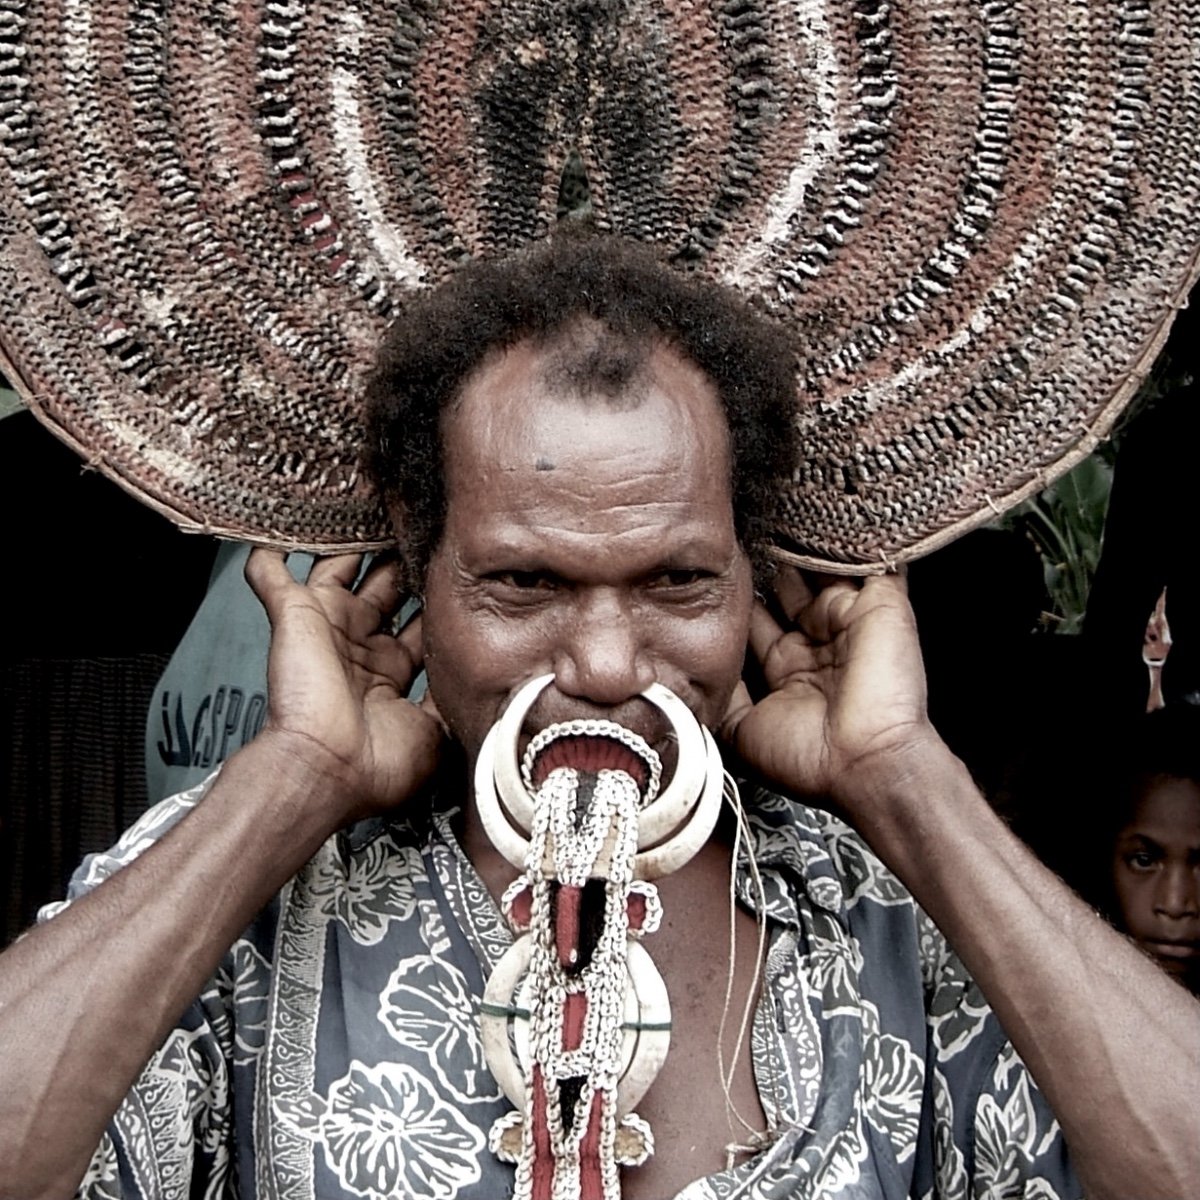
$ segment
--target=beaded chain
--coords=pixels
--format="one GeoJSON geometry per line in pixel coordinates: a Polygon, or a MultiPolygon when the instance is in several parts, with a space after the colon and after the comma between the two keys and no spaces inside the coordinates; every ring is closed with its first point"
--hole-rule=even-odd
{"type": "Polygon", "coordinates": [[[516,1100],[520,1108],[495,1121],[488,1142],[494,1154],[516,1164],[515,1200],[620,1200],[619,1166],[639,1165],[654,1151],[650,1126],[630,1110],[665,1058],[670,1019],[647,1022],[638,984],[652,973],[650,992],[666,993],[649,959],[634,942],[657,928],[662,911],[654,884],[635,878],[639,812],[658,791],[662,761],[643,739],[612,722],[574,721],[548,727],[534,738],[522,760],[522,775],[534,798],[526,869],[503,896],[503,909],[519,940],[509,954],[528,955],[528,966],[510,1002],[490,996],[484,1014],[517,1022],[527,1013],[527,1034],[515,1029],[511,1035],[523,1066],[516,1100]],[[607,767],[594,771],[557,764],[534,790],[535,762],[552,745],[568,738],[617,742],[644,764],[648,780],[643,791],[630,771],[607,767]],[[630,1096],[622,1081],[630,1081],[637,1094],[630,1096]]]}

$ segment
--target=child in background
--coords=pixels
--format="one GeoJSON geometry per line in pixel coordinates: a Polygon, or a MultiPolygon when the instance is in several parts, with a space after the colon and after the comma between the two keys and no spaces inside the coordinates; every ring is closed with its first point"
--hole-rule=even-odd
{"type": "Polygon", "coordinates": [[[1095,902],[1165,970],[1200,995],[1200,708],[1183,703],[1147,714],[1124,746],[1119,770],[1106,790],[1111,798],[1104,804],[1100,861],[1108,870],[1101,870],[1095,902]]]}

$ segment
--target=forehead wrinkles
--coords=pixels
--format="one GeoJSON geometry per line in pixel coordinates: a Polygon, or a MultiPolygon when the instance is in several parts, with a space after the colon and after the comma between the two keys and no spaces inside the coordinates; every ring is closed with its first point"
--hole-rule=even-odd
{"type": "Polygon", "coordinates": [[[699,552],[711,557],[716,546],[735,551],[731,505],[723,494],[721,474],[697,466],[696,455],[682,453],[678,446],[602,447],[602,452],[576,455],[574,441],[568,434],[559,445],[543,441],[534,457],[509,444],[501,453],[481,453],[478,444],[464,447],[449,475],[450,521],[458,545],[492,553],[556,549],[585,556],[593,551],[610,563],[612,551],[624,556],[628,566],[647,558],[657,562],[699,552]]]}
{"type": "Polygon", "coordinates": [[[589,400],[570,390],[560,390],[562,361],[548,361],[544,350],[527,341],[495,357],[470,379],[457,404],[444,415],[442,435],[450,487],[466,498],[491,486],[516,486],[518,480],[544,496],[621,505],[623,490],[635,501],[697,499],[703,495],[730,493],[730,435],[713,385],[699,369],[664,346],[656,346],[639,370],[641,381],[628,403],[610,404],[605,398],[589,400]],[[612,491],[613,495],[597,496],[597,489],[612,491]]]}

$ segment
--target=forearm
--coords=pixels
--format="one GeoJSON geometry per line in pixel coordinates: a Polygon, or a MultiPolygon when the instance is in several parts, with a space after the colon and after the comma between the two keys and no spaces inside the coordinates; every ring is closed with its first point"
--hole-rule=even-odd
{"type": "Polygon", "coordinates": [[[53,920],[35,929],[0,958],[0,1200],[29,1200],[72,1195],[106,1123],[154,1051],[199,992],[232,942],[281,886],[309,858],[338,823],[326,798],[315,794],[328,783],[268,739],[249,747],[227,763],[209,795],[163,840],[53,920]]]}
{"type": "Polygon", "coordinates": [[[1057,1115],[1090,1199],[1179,1200],[1200,1177],[1200,1109],[1195,1100],[1200,1077],[1200,1005],[1105,923],[1019,843],[980,797],[964,767],[942,748],[915,750],[904,768],[844,799],[863,835],[937,923],[971,971],[1057,1115]]]}

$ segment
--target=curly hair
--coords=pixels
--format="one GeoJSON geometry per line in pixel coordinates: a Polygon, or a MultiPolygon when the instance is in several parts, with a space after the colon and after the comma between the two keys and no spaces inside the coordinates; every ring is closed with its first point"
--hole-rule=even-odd
{"type": "Polygon", "coordinates": [[[394,521],[405,585],[419,593],[428,563],[442,536],[446,511],[441,419],[488,356],[530,339],[548,346],[590,318],[606,332],[591,344],[551,359],[567,392],[621,398],[655,344],[667,344],[702,369],[712,381],[724,409],[732,451],[731,485],[736,533],[761,580],[768,572],[766,553],[782,491],[796,465],[797,439],[793,417],[796,357],[785,333],[727,288],[672,268],[649,246],[571,224],[550,238],[506,258],[474,260],[437,288],[411,296],[400,309],[382,345],[367,391],[368,441],[367,466],[394,521]]]}

